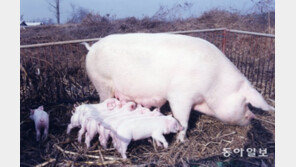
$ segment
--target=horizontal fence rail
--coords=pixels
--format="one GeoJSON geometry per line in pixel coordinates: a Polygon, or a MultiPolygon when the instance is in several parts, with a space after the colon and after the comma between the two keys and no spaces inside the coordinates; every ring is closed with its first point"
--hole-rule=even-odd
{"type": "MultiPolygon", "coordinates": [[[[164,33],[181,34],[195,33],[208,32],[222,31],[224,30],[230,32],[245,34],[249,35],[253,35],[269,37],[273,38],[276,36],[272,34],[259,33],[257,32],[244,31],[231,29],[221,28],[217,28],[215,29],[209,29],[195,30],[179,31],[161,32],[164,33]]],[[[56,45],[69,44],[79,43],[86,42],[94,42],[99,40],[102,38],[92,38],[90,39],[81,39],[64,41],[52,42],[36,44],[25,45],[21,45],[20,48],[30,48],[39,47],[56,45]]]]}
{"type": "MultiPolygon", "coordinates": [[[[72,102],[88,100],[97,100],[99,97],[87,76],[85,70],[85,56],[87,52],[86,48],[79,43],[86,42],[96,42],[102,38],[93,38],[91,39],[83,39],[26,45],[21,45],[21,102],[22,106],[55,103],[72,102]]],[[[275,55],[274,40],[275,36],[271,34],[234,30],[222,28],[210,29],[166,32],[176,34],[184,34],[205,39],[212,43],[222,50],[225,54],[248,79],[256,88],[260,92],[268,99],[274,99],[275,86],[274,73],[275,69],[274,64],[275,55]]]]}

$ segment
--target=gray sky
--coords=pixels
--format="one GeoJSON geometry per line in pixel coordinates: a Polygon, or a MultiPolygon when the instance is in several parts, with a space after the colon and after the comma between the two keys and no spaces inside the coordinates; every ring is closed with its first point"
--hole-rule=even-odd
{"type": "MultiPolygon", "coordinates": [[[[199,16],[204,12],[213,8],[226,9],[232,9],[240,11],[245,13],[251,11],[254,4],[251,0],[61,0],[61,22],[64,23],[70,16],[72,12],[71,3],[77,7],[82,7],[96,13],[103,15],[107,14],[116,15],[116,18],[121,18],[128,17],[132,16],[140,18],[144,16],[151,16],[159,9],[160,5],[170,8],[179,3],[184,4],[182,3],[188,2],[194,5],[187,11],[183,11],[182,13],[184,17],[189,16],[199,16]]],[[[20,0],[20,12],[23,16],[25,20],[32,21],[45,18],[51,18],[55,21],[54,13],[51,12],[48,2],[53,0],[20,0]]],[[[252,0],[256,2],[260,0],[252,0]]]]}

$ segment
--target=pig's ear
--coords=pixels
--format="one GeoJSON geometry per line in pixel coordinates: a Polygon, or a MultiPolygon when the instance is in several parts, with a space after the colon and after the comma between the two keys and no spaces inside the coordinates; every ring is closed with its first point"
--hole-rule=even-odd
{"type": "Polygon", "coordinates": [[[111,102],[107,102],[107,109],[109,110],[113,110],[116,106],[115,107],[115,102],[113,101],[111,102]]]}
{"type": "Polygon", "coordinates": [[[129,106],[129,110],[132,111],[136,109],[136,105],[137,104],[133,103],[129,106]]]}
{"type": "Polygon", "coordinates": [[[74,109],[75,108],[79,106],[76,102],[74,105],[74,109]]]}
{"type": "Polygon", "coordinates": [[[30,115],[33,115],[35,110],[34,109],[30,109],[30,115]]]}
{"type": "Polygon", "coordinates": [[[44,107],[43,106],[39,106],[38,109],[40,110],[44,110],[44,107]]]}
{"type": "Polygon", "coordinates": [[[166,119],[166,129],[168,133],[173,127],[173,124],[171,120],[170,119],[166,119]]]}

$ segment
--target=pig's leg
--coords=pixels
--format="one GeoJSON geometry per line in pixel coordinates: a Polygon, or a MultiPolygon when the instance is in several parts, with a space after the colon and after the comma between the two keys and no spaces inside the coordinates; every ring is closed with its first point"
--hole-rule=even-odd
{"type": "Polygon", "coordinates": [[[47,125],[44,129],[43,135],[42,138],[43,141],[47,138],[48,134],[48,127],[47,125]]]}
{"type": "Polygon", "coordinates": [[[98,131],[97,130],[97,122],[94,120],[89,120],[89,121],[86,126],[86,130],[87,130],[85,137],[85,142],[87,146],[88,149],[90,145],[90,143],[91,141],[98,131]]]}
{"type": "Polygon", "coordinates": [[[94,133],[91,129],[90,131],[87,131],[85,135],[85,143],[87,147],[88,148],[89,148],[91,140],[92,140],[95,134],[94,133]]]}
{"type": "Polygon", "coordinates": [[[40,130],[36,130],[36,141],[39,141],[40,140],[40,136],[41,136],[40,130]]]}
{"type": "Polygon", "coordinates": [[[104,128],[101,124],[99,127],[99,141],[102,147],[105,149],[107,148],[107,143],[104,133],[104,128]]]}
{"type": "Polygon", "coordinates": [[[123,159],[127,159],[126,152],[127,149],[130,142],[130,140],[126,140],[128,141],[120,141],[120,150],[119,148],[120,152],[120,153],[123,159]]]}
{"type": "Polygon", "coordinates": [[[178,136],[177,137],[177,141],[184,142],[188,125],[189,117],[192,106],[192,99],[194,98],[182,97],[181,98],[180,94],[176,94],[176,95],[169,98],[169,103],[172,110],[173,115],[179,122],[183,128],[183,130],[179,132],[178,136]]]}
{"type": "Polygon", "coordinates": [[[168,144],[166,140],[162,134],[156,133],[157,134],[152,134],[152,138],[156,140],[157,141],[161,142],[163,144],[164,148],[168,148],[168,144]]]}
{"type": "Polygon", "coordinates": [[[72,124],[73,123],[70,123],[67,128],[67,134],[70,134],[70,132],[72,129],[73,128],[74,128],[72,124]]]}
{"type": "Polygon", "coordinates": [[[103,147],[105,150],[107,147],[107,143],[110,137],[110,131],[106,129],[103,129],[103,133],[101,134],[100,135],[99,139],[100,143],[103,147]]]}
{"type": "Polygon", "coordinates": [[[110,136],[112,137],[112,142],[114,147],[118,150],[118,143],[117,136],[113,133],[115,132],[111,132],[110,136]]]}
{"type": "Polygon", "coordinates": [[[160,143],[162,142],[156,141],[155,141],[157,146],[160,147],[164,146],[160,143]]]}
{"type": "Polygon", "coordinates": [[[85,143],[87,147],[88,148],[89,148],[91,139],[91,137],[89,133],[90,132],[86,132],[85,137],[85,143]]]}
{"type": "Polygon", "coordinates": [[[214,116],[215,114],[215,112],[210,108],[206,102],[206,101],[201,102],[203,103],[197,104],[194,106],[194,110],[196,110],[200,112],[210,116],[214,116]]]}
{"type": "Polygon", "coordinates": [[[85,135],[85,143],[87,147],[88,149],[89,147],[89,145],[90,141],[88,132],[86,132],[85,135]]]}
{"type": "Polygon", "coordinates": [[[158,147],[162,147],[161,141],[160,143],[158,140],[155,140],[152,138],[153,147],[155,147],[155,142],[158,147]]]}
{"type": "Polygon", "coordinates": [[[110,88],[111,87],[105,86],[107,85],[101,82],[93,82],[95,87],[99,94],[100,100],[100,102],[102,102],[109,98],[110,98],[114,96],[110,88]]]}
{"type": "Polygon", "coordinates": [[[40,139],[41,134],[40,131],[40,125],[39,127],[36,123],[35,127],[36,133],[36,141],[39,141],[40,139]]]}
{"type": "Polygon", "coordinates": [[[103,148],[106,149],[107,147],[107,142],[104,136],[100,135],[99,138],[100,143],[103,148]]]}
{"type": "Polygon", "coordinates": [[[84,124],[82,124],[81,128],[78,133],[78,142],[81,143],[82,137],[82,136],[85,132],[86,129],[84,128],[86,128],[84,124]]]}

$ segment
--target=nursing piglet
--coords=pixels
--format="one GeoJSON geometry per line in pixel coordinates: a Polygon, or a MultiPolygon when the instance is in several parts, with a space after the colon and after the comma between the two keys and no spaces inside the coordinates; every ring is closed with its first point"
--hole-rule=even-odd
{"type": "Polygon", "coordinates": [[[47,113],[44,110],[43,106],[40,106],[36,109],[30,109],[30,117],[33,121],[34,119],[36,134],[36,140],[39,141],[40,139],[41,133],[41,129],[45,130],[43,132],[42,140],[44,141],[47,138],[49,126],[49,117],[47,113]]]}
{"type": "MultiPolygon", "coordinates": [[[[90,142],[97,133],[101,134],[100,135],[100,139],[107,142],[103,142],[103,147],[106,148],[108,138],[103,135],[102,130],[106,133],[103,127],[100,127],[100,123],[102,119],[103,119],[101,114],[103,113],[106,115],[111,115],[117,112],[122,108],[124,111],[124,108],[120,102],[116,99],[108,99],[109,102],[104,104],[104,102],[99,104],[93,105],[95,104],[90,104],[84,105],[84,109],[82,113],[79,113],[79,115],[77,119],[78,123],[81,127],[81,128],[78,133],[78,141],[81,142],[82,136],[86,130],[86,132],[87,132],[85,136],[85,142],[87,146],[88,149],[90,145],[90,142]],[[100,107],[102,106],[106,106],[108,108],[100,107]],[[115,111],[110,111],[110,110],[114,110],[115,111]]],[[[135,103],[131,102],[130,102],[133,106],[134,107],[130,106],[128,110],[132,110],[132,108],[135,108],[135,103]]],[[[72,115],[74,116],[73,121],[74,119],[74,123],[77,116],[72,115]]],[[[82,110],[77,110],[80,111],[82,110]]]]}
{"type": "Polygon", "coordinates": [[[117,99],[113,98],[108,98],[110,99],[106,99],[104,102],[97,104],[83,104],[76,107],[75,106],[75,111],[73,112],[72,113],[71,121],[67,128],[67,134],[69,134],[72,129],[76,127],[81,127],[85,119],[85,114],[88,113],[88,114],[93,111],[103,111],[101,110],[108,111],[112,110],[117,106],[121,107],[121,104],[117,99]]]}
{"type": "Polygon", "coordinates": [[[168,146],[168,144],[166,140],[162,134],[176,133],[184,129],[183,128],[180,124],[179,124],[177,120],[170,115],[169,116],[149,117],[130,119],[125,121],[117,128],[116,133],[117,138],[119,143],[119,151],[124,159],[126,159],[127,158],[126,153],[127,148],[131,140],[139,140],[151,137],[155,140],[162,143],[166,149],[168,146]]]}

